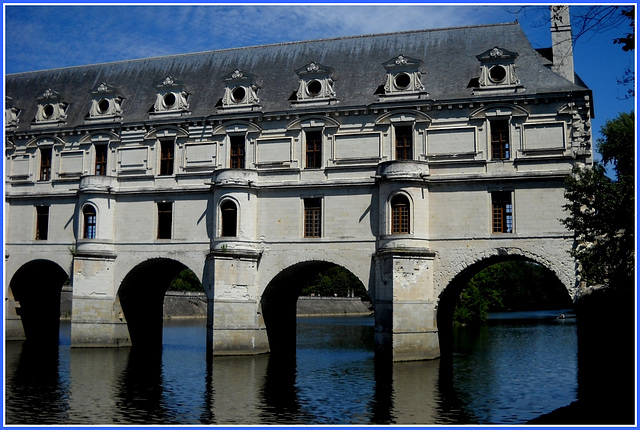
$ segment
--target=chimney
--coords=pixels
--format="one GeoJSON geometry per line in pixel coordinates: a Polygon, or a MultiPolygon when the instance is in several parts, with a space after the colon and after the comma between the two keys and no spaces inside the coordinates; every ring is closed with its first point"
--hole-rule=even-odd
{"type": "Polygon", "coordinates": [[[572,35],[570,22],[569,5],[564,6],[550,6],[551,18],[551,31],[552,43],[553,61],[552,70],[563,77],[567,79],[571,82],[575,82],[574,75],[573,52],[572,35]]]}

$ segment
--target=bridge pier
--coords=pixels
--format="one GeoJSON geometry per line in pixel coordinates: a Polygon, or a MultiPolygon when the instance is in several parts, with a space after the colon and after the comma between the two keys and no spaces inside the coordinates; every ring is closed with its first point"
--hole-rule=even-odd
{"type": "Polygon", "coordinates": [[[269,352],[269,344],[265,324],[260,311],[260,300],[256,285],[258,261],[261,255],[253,250],[226,249],[211,252],[207,259],[207,278],[204,284],[208,299],[207,332],[207,350],[214,355],[249,355],[269,352]]]}
{"type": "Polygon", "coordinates": [[[440,356],[439,342],[436,318],[435,300],[433,296],[433,262],[435,254],[428,249],[382,248],[375,256],[376,277],[375,294],[375,310],[376,330],[375,335],[376,353],[384,355],[390,355],[393,361],[410,361],[432,359],[440,356]]]}
{"type": "Polygon", "coordinates": [[[131,341],[127,324],[114,285],[115,261],[115,254],[102,252],[98,253],[89,253],[86,249],[83,253],[75,255],[73,263],[73,289],[71,331],[71,347],[108,347],[131,346],[131,341]]]}

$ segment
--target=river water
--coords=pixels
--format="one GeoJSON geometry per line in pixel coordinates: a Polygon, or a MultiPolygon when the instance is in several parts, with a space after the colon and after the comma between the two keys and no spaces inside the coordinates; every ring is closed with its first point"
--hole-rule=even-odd
{"type": "Polygon", "coordinates": [[[559,311],[493,314],[487,324],[477,329],[456,329],[453,359],[390,364],[374,359],[374,322],[372,317],[307,317],[298,319],[296,357],[288,360],[268,355],[245,357],[217,357],[206,361],[206,329],[204,320],[165,320],[162,355],[140,357],[129,348],[99,349],[69,349],[70,331],[69,322],[62,322],[60,347],[53,352],[31,351],[23,342],[8,342],[5,346],[5,424],[169,425],[190,424],[284,425],[307,424],[360,425],[381,424],[524,424],[529,420],[575,401],[577,389],[577,344],[575,319],[556,320],[559,311]]]}

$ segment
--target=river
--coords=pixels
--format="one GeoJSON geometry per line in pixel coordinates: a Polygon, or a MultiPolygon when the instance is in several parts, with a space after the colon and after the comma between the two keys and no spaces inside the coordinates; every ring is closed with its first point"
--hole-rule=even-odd
{"type": "Polygon", "coordinates": [[[292,361],[266,355],[246,357],[217,357],[207,361],[205,344],[206,330],[204,320],[165,320],[162,355],[155,357],[138,357],[130,348],[98,349],[70,349],[70,324],[62,321],[60,346],[52,352],[32,351],[22,342],[7,342],[5,352],[5,424],[116,425],[152,425],[213,424],[262,425],[329,424],[334,425],[407,424],[524,424],[529,420],[575,401],[577,389],[577,344],[575,319],[555,320],[560,311],[495,314],[479,329],[455,329],[453,359],[389,364],[375,361],[373,347],[374,320],[370,317],[298,317],[296,356],[292,361]]]}

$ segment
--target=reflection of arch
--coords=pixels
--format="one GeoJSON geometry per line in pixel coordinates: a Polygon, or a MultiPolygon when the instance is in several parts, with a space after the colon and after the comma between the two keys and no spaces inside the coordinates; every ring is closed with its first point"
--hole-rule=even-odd
{"type": "MultiPolygon", "coordinates": [[[[439,302],[437,306],[437,322],[440,347],[442,356],[446,356],[450,354],[452,345],[452,323],[455,306],[461,292],[466,286],[473,276],[482,270],[495,264],[511,261],[531,262],[539,264],[554,275],[558,279],[558,283],[563,284],[557,274],[540,262],[530,257],[516,254],[508,255],[494,255],[480,260],[467,266],[454,277],[444,289],[439,297],[439,302]]],[[[570,299],[569,291],[567,289],[567,298],[570,299]]]]}
{"type": "Polygon", "coordinates": [[[96,239],[97,218],[97,214],[96,209],[92,204],[87,204],[82,208],[83,218],[83,227],[82,225],[83,232],[82,237],[86,239],[96,239]]]}
{"type": "Polygon", "coordinates": [[[16,312],[21,319],[27,341],[39,345],[57,345],[59,338],[59,323],[61,290],[63,285],[69,278],[66,272],[57,264],[48,260],[33,260],[20,267],[13,276],[9,285],[17,304],[16,312]]]}
{"type": "Polygon", "coordinates": [[[220,205],[221,221],[221,237],[233,237],[237,236],[238,213],[238,209],[236,204],[233,200],[229,199],[225,199],[220,205]]]}
{"type": "Polygon", "coordinates": [[[188,267],[182,263],[175,260],[164,258],[158,258],[145,261],[134,267],[124,278],[119,289],[118,294],[127,324],[133,347],[142,347],[150,349],[162,347],[162,332],[164,296],[172,281],[180,272],[188,267]]]}
{"type": "Polygon", "coordinates": [[[269,346],[272,354],[282,354],[288,356],[295,354],[296,340],[296,306],[298,298],[304,286],[322,271],[339,265],[325,261],[303,261],[295,264],[283,270],[272,279],[264,290],[260,303],[269,341],[269,346]]]}
{"type": "Polygon", "coordinates": [[[390,201],[391,215],[391,234],[406,234],[410,233],[411,229],[410,202],[408,197],[402,193],[398,193],[393,196],[390,201]]]}

